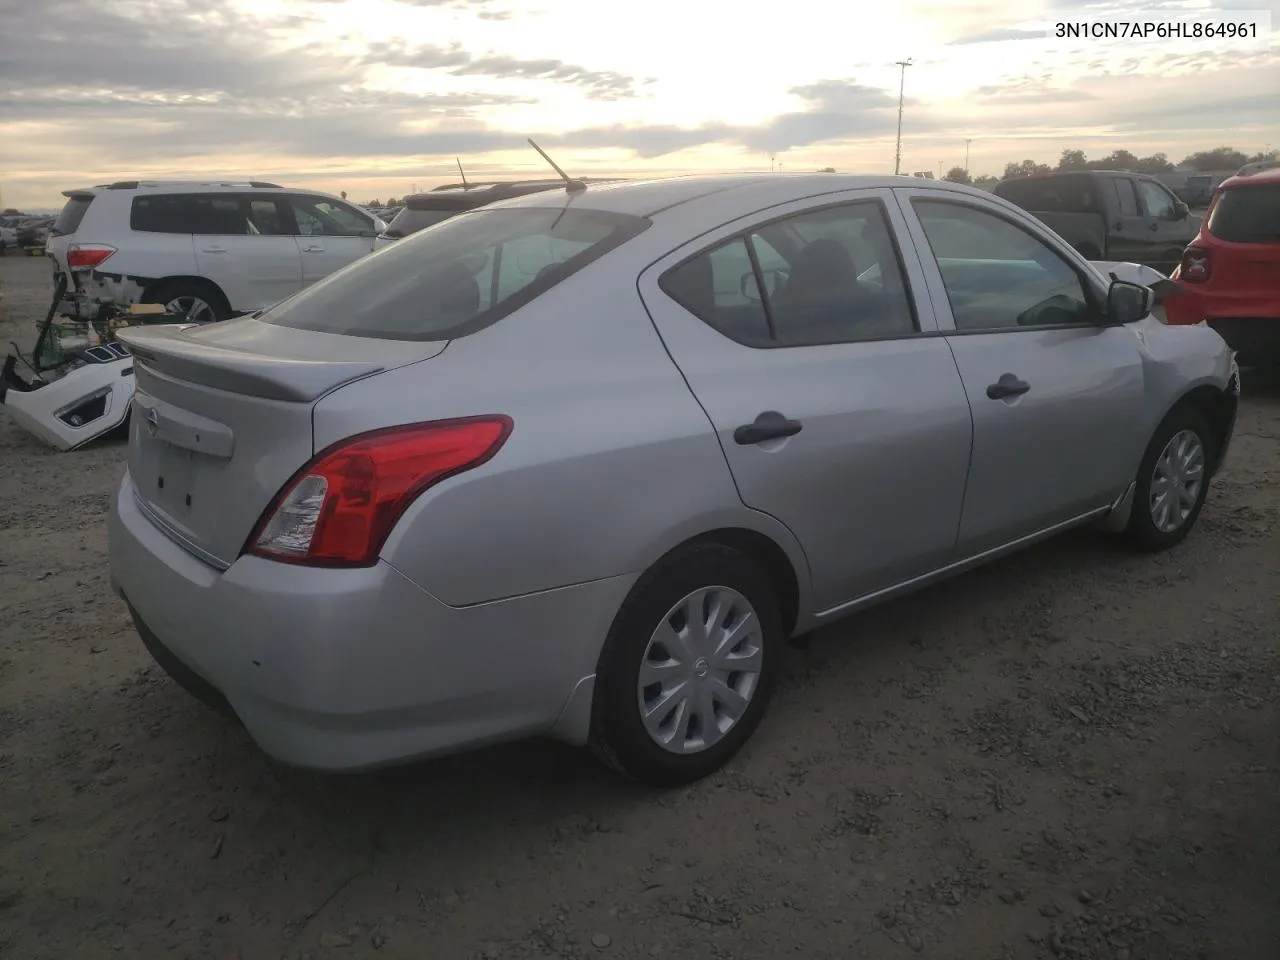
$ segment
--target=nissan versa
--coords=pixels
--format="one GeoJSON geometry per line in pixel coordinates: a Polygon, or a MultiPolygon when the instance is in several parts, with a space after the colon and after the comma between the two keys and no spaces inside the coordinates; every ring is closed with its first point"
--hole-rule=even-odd
{"type": "Polygon", "coordinates": [[[1077,525],[1096,523],[1151,551],[1176,545],[1193,526],[1230,440],[1240,387],[1233,357],[1208,326],[1167,327],[1150,315],[1150,290],[1107,277],[1030,215],[982,190],[902,178],[762,175],[588,185],[578,183],[462,213],[362,259],[261,313],[217,324],[124,330],[137,367],[128,470],[112,503],[111,576],[155,658],[190,689],[234,712],[263,750],[285,762],[323,770],[360,770],[524,736],[548,735],[586,746],[622,772],[653,785],[687,782],[723,766],[760,724],[788,637],[1077,525]]]}

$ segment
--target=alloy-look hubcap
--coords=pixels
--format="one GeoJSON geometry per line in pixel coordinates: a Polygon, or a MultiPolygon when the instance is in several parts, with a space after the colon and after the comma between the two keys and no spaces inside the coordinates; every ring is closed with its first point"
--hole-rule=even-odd
{"type": "Polygon", "coordinates": [[[674,605],[651,636],[642,660],[638,682],[638,703],[643,724],[652,740],[667,751],[679,754],[694,754],[714,746],[742,719],[758,686],[763,660],[762,632],[758,614],[743,595],[727,587],[715,586],[696,590],[674,605]]]}
{"type": "Polygon", "coordinates": [[[1203,484],[1205,460],[1203,443],[1193,430],[1182,430],[1175,434],[1167,443],[1156,461],[1150,486],[1149,510],[1153,525],[1162,533],[1173,533],[1183,525],[1193,510],[1203,484]]]}
{"type": "Polygon", "coordinates": [[[167,312],[177,314],[185,314],[189,322],[196,323],[208,323],[216,318],[210,305],[199,297],[191,296],[181,296],[172,299],[164,306],[167,312]]]}

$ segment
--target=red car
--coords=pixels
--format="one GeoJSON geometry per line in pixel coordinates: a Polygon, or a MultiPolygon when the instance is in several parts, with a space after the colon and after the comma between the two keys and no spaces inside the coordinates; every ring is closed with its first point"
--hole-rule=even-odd
{"type": "Polygon", "coordinates": [[[1241,364],[1264,366],[1280,365],[1280,168],[1229,178],[1217,188],[1198,234],[1184,252],[1180,263],[1170,276],[1176,287],[1163,298],[1167,317],[1170,324],[1193,324],[1205,319],[1238,353],[1241,364]]]}

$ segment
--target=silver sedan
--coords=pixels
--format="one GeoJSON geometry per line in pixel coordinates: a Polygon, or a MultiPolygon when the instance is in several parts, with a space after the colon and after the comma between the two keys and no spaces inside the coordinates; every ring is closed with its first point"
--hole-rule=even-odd
{"type": "Polygon", "coordinates": [[[109,518],[112,579],[155,658],[190,690],[236,715],[263,750],[285,762],[326,771],[370,768],[526,736],[546,735],[587,746],[623,773],[652,784],[685,783],[718,769],[743,746],[762,720],[787,638],[1081,524],[1099,524],[1149,551],[1172,547],[1190,532],[1230,442],[1240,385],[1231,353],[1207,326],[1166,327],[1150,315],[1151,290],[1107,277],[1029,214],[984,192],[941,182],[831,175],[682,178],[548,191],[457,216],[363,259],[261,314],[209,326],[127,330],[137,382],[128,468],[109,518]]]}

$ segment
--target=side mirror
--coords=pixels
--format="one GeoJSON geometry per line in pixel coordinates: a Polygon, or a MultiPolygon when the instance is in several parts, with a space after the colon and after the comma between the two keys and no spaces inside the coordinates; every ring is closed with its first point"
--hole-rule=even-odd
{"type": "Polygon", "coordinates": [[[1175,203],[1175,207],[1178,220],[1186,219],[1190,213],[1189,205],[1184,201],[1178,198],[1175,203]]]}
{"type": "Polygon", "coordinates": [[[1154,306],[1155,296],[1150,288],[1138,284],[1120,280],[1113,280],[1108,290],[1106,305],[1106,317],[1108,324],[1123,325],[1141,320],[1149,314],[1154,306]]]}

